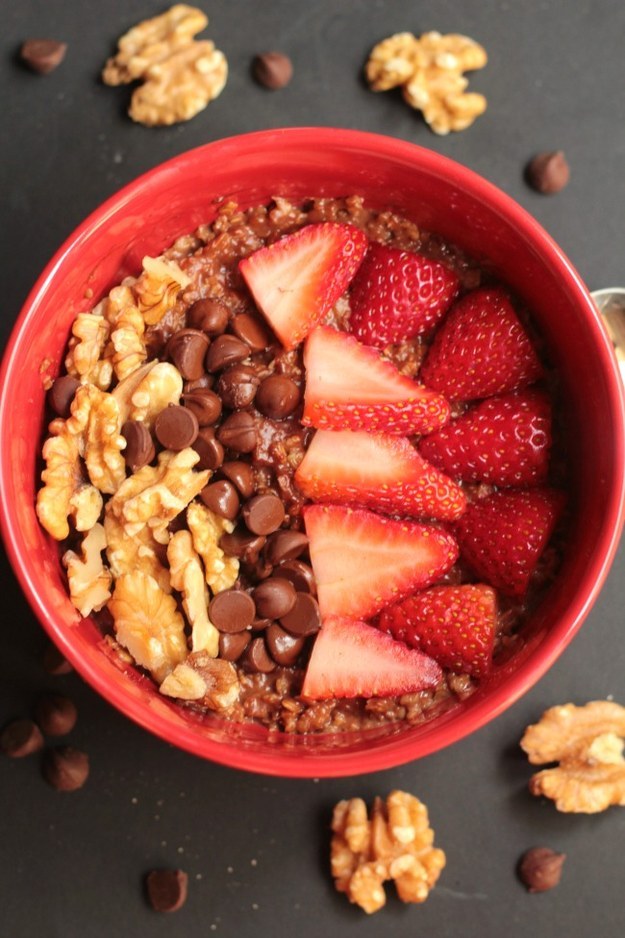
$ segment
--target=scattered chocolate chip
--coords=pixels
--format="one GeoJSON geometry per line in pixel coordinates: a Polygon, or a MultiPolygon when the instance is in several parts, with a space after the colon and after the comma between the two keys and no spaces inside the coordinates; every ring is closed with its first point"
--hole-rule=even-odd
{"type": "Polygon", "coordinates": [[[38,724],[43,733],[48,736],[60,736],[68,734],[76,724],[77,716],[77,710],[73,701],[63,695],[53,694],[47,694],[38,700],[35,709],[35,717],[38,724]]]}
{"type": "Polygon", "coordinates": [[[259,636],[251,641],[244,655],[244,663],[252,672],[269,673],[275,669],[276,665],[267,650],[263,636],[259,636]]]}
{"type": "Polygon", "coordinates": [[[234,532],[225,534],[220,538],[219,545],[226,555],[236,557],[247,563],[255,563],[258,559],[261,550],[265,544],[267,538],[239,530],[234,532]]]}
{"type": "Polygon", "coordinates": [[[249,406],[253,401],[260,381],[254,369],[249,366],[241,364],[237,364],[230,367],[220,375],[217,387],[223,401],[224,405],[232,409],[239,410],[249,406]]]}
{"type": "Polygon", "coordinates": [[[251,635],[249,630],[235,633],[229,633],[221,632],[219,638],[219,657],[228,661],[236,661],[243,653],[251,641],[251,635]]]}
{"type": "Polygon", "coordinates": [[[214,596],[209,605],[209,617],[216,627],[222,632],[233,633],[243,631],[250,626],[255,617],[255,606],[254,601],[250,595],[240,590],[230,589],[221,592],[214,596]]]}
{"type": "Polygon", "coordinates": [[[173,912],[179,910],[185,903],[188,893],[188,876],[186,872],[176,869],[160,869],[151,871],[147,876],[145,882],[148,899],[153,909],[161,913],[173,912]]]}
{"type": "Polygon", "coordinates": [[[83,787],[89,775],[89,760],[87,754],[72,747],[67,746],[50,749],[46,752],[43,764],[43,776],[51,786],[59,791],[73,791],[83,787]]]}
{"type": "Polygon", "coordinates": [[[252,466],[248,463],[237,460],[225,462],[221,467],[221,471],[237,488],[241,495],[245,498],[250,498],[253,494],[255,490],[255,485],[254,472],[252,466]]]}
{"type": "Polygon", "coordinates": [[[235,486],[227,480],[222,480],[208,484],[200,493],[200,497],[203,503],[212,511],[219,516],[230,520],[234,520],[238,514],[240,502],[235,486]]]}
{"type": "Polygon", "coordinates": [[[131,472],[135,472],[151,462],[155,456],[155,446],[150,432],[147,426],[141,421],[128,421],[122,426],[121,434],[126,440],[126,447],[123,452],[126,464],[131,472]]]}
{"type": "Polygon", "coordinates": [[[292,78],[293,68],[290,58],[281,52],[275,51],[270,51],[258,54],[254,58],[252,64],[252,72],[257,82],[269,90],[278,90],[288,85],[292,78]]]}
{"type": "Polygon", "coordinates": [[[61,654],[56,645],[50,642],[45,649],[43,657],[43,667],[46,672],[54,676],[59,676],[69,673],[73,670],[71,665],[67,659],[61,654]]]}
{"type": "Polygon", "coordinates": [[[199,427],[210,426],[217,422],[221,414],[222,408],[222,402],[219,396],[214,392],[207,388],[200,388],[183,393],[182,398],[184,405],[196,415],[199,427]]]}
{"type": "Polygon", "coordinates": [[[20,51],[20,57],[32,70],[40,74],[48,74],[60,65],[66,55],[67,44],[56,40],[48,39],[29,39],[22,44],[20,51]]]}
{"type": "Polygon", "coordinates": [[[255,418],[248,412],[234,412],[222,423],[217,432],[217,437],[224,447],[238,453],[248,453],[253,451],[256,446],[258,438],[258,433],[255,418]]]}
{"type": "Polygon", "coordinates": [[[263,351],[271,346],[274,340],[265,324],[257,317],[247,313],[242,313],[235,316],[231,322],[230,327],[233,333],[240,339],[248,345],[253,352],[263,351]]]}
{"type": "Polygon", "coordinates": [[[217,337],[208,348],[205,359],[206,369],[210,374],[221,370],[230,365],[240,362],[249,357],[250,353],[250,349],[248,345],[233,335],[225,334],[217,337]]]}
{"type": "Polygon", "coordinates": [[[268,560],[271,564],[276,565],[288,560],[292,560],[300,556],[308,547],[308,537],[302,532],[291,530],[284,530],[282,531],[277,531],[270,536],[267,543],[266,554],[268,560]]]}
{"type": "Polygon", "coordinates": [[[10,757],[19,758],[27,756],[38,751],[43,747],[44,741],[43,736],[38,726],[31,719],[17,719],[5,726],[0,735],[0,750],[10,757]]]}
{"type": "Polygon", "coordinates": [[[184,379],[189,380],[198,380],[204,372],[204,361],[210,342],[208,336],[201,330],[186,328],[174,333],[167,343],[166,354],[172,361],[184,379]]]}
{"type": "Polygon", "coordinates": [[[224,448],[220,442],[216,439],[214,430],[209,427],[199,429],[197,438],[192,445],[193,449],[199,454],[200,458],[196,468],[202,470],[209,469],[214,471],[220,467],[224,459],[224,448]]]}
{"type": "Polygon", "coordinates": [[[70,416],[70,407],[80,383],[75,377],[68,375],[64,375],[57,378],[48,392],[47,399],[50,407],[55,414],[65,419],[70,416]]]}
{"type": "Polygon", "coordinates": [[[256,394],[255,405],[264,416],[277,420],[282,419],[292,414],[299,404],[301,397],[300,391],[296,383],[291,379],[283,375],[271,375],[262,381],[256,394]]]}
{"type": "Polygon", "coordinates": [[[313,571],[311,567],[299,560],[287,560],[279,565],[275,571],[276,575],[290,581],[297,592],[307,592],[316,597],[317,592],[316,583],[313,571]]]}
{"type": "Polygon", "coordinates": [[[264,494],[255,496],[244,505],[242,510],[243,518],[249,530],[256,534],[267,535],[277,530],[285,519],[285,509],[282,500],[277,496],[271,493],[264,494]]]}
{"type": "Polygon", "coordinates": [[[537,847],[529,850],[521,857],[518,867],[518,873],[521,880],[531,893],[548,891],[558,885],[560,881],[564,862],[566,858],[566,854],[556,852],[547,847],[537,847]]]}
{"type": "Polygon", "coordinates": [[[318,604],[314,597],[308,593],[297,592],[295,606],[287,615],[280,618],[280,623],[287,631],[299,636],[307,636],[316,633],[321,626],[321,618],[318,604]]]}
{"type": "Polygon", "coordinates": [[[222,334],[227,327],[229,315],[227,309],[220,301],[212,299],[201,299],[194,302],[187,312],[187,323],[190,327],[202,330],[210,336],[217,336],[222,334]]]}
{"type": "Polygon", "coordinates": [[[274,622],[270,624],[264,636],[267,649],[274,661],[278,664],[284,666],[289,666],[294,663],[304,647],[305,639],[303,636],[295,636],[284,630],[281,626],[274,622]]]}
{"type": "Polygon", "coordinates": [[[154,424],[155,435],[164,448],[174,451],[180,451],[194,444],[198,435],[199,427],[197,418],[192,411],[180,405],[170,404],[159,413],[154,424]]]}
{"type": "Polygon", "coordinates": [[[288,580],[277,577],[270,577],[258,585],[252,592],[258,616],[277,620],[292,610],[296,601],[296,590],[288,580]]]}
{"type": "Polygon", "coordinates": [[[527,165],[525,175],[530,186],[542,194],[553,194],[559,192],[568,184],[570,176],[570,169],[563,151],[553,151],[538,154],[527,165]]]}

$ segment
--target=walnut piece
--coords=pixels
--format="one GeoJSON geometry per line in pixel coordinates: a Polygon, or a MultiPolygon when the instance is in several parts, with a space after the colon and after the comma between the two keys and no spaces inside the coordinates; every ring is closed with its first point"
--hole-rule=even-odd
{"type": "Polygon", "coordinates": [[[459,34],[442,35],[433,30],[418,37],[410,33],[399,33],[387,38],[373,48],[365,68],[367,80],[372,90],[382,91],[401,86],[404,99],[411,107],[422,111],[425,120],[434,132],[441,135],[468,128],[486,109],[487,103],[484,95],[466,92],[468,82],[463,73],[481,68],[487,63],[487,54],[483,47],[470,38],[459,34]]]}
{"type": "Polygon", "coordinates": [[[113,351],[112,359],[115,375],[120,381],[130,375],[144,363],[147,357],[147,351],[144,340],[145,323],[139,309],[133,305],[127,305],[117,319],[115,326],[110,336],[110,340],[113,351]]]}
{"type": "Polygon", "coordinates": [[[68,518],[73,515],[77,530],[89,530],[98,519],[102,509],[103,500],[97,489],[87,483],[83,475],[78,438],[67,429],[67,422],[59,418],[52,421],[49,427],[51,435],[43,444],[42,455],[47,465],[40,476],[44,484],[37,494],[36,507],[37,517],[44,528],[55,540],[64,540],[70,533],[68,518]]]}
{"type": "Polygon", "coordinates": [[[165,548],[154,539],[151,528],[145,526],[131,538],[127,535],[122,522],[115,514],[108,501],[105,511],[104,522],[107,544],[107,559],[111,570],[115,578],[137,570],[153,577],[164,592],[171,592],[170,576],[169,571],[162,562],[165,558],[165,548]]]}
{"type": "Polygon", "coordinates": [[[386,880],[394,880],[399,898],[404,902],[420,903],[426,900],[430,890],[435,884],[445,864],[445,853],[433,845],[434,833],[429,824],[427,809],[416,797],[395,789],[384,802],[376,797],[369,821],[365,803],[358,798],[339,802],[335,807],[332,821],[331,866],[336,888],[369,914],[381,909],[387,901],[383,885],[386,880]]]}
{"type": "Polygon", "coordinates": [[[208,593],[200,560],[194,549],[190,531],[180,530],[171,536],[167,549],[167,556],[169,564],[172,587],[183,595],[182,604],[187,620],[192,628],[191,645],[194,652],[205,651],[212,657],[216,657],[219,649],[219,631],[208,618],[208,593]]]}
{"type": "Polygon", "coordinates": [[[111,597],[112,574],[103,564],[101,553],[106,546],[106,537],[104,527],[97,522],[84,537],[81,546],[81,556],[70,550],[65,552],[62,559],[67,571],[71,601],[84,618],[92,612],[100,610],[111,597]]]}
{"type": "Polygon", "coordinates": [[[89,313],[79,313],[72,326],[72,337],[69,344],[69,351],[65,361],[67,372],[76,377],[83,383],[90,383],[105,391],[110,385],[113,373],[113,366],[110,359],[102,357],[109,338],[110,330],[109,324],[102,314],[102,303],[89,313]]]}
{"type": "Polygon", "coordinates": [[[203,560],[206,581],[214,594],[233,587],[239,572],[239,562],[237,558],[226,556],[219,546],[219,541],[223,533],[231,533],[234,529],[234,523],[217,515],[205,506],[193,501],[187,509],[187,523],[192,535],[194,548],[203,560]]]}
{"type": "Polygon", "coordinates": [[[625,805],[625,760],[623,753],[625,742],[625,707],[610,701],[593,701],[581,707],[569,704],[548,709],[537,723],[527,728],[521,741],[521,746],[532,764],[559,763],[556,767],[543,770],[532,776],[529,785],[531,793],[551,798],[560,812],[593,813],[602,811],[612,805],[625,805]]]}
{"type": "Polygon", "coordinates": [[[146,324],[153,325],[159,322],[175,305],[180,291],[190,284],[190,278],[184,273],[176,262],[159,257],[155,258],[147,256],[142,260],[143,272],[134,286],[139,308],[146,324]]]}
{"type": "Polygon", "coordinates": [[[157,362],[147,372],[132,392],[130,399],[129,419],[144,422],[150,429],[157,415],[170,404],[178,404],[183,390],[183,378],[173,364],[166,362],[157,362]]]}
{"type": "Polygon", "coordinates": [[[219,712],[226,712],[237,702],[240,694],[240,684],[236,670],[233,664],[222,659],[211,657],[207,651],[192,652],[184,663],[180,664],[162,682],[159,689],[161,693],[178,699],[200,701],[203,706],[219,712]]]}
{"type": "Polygon", "coordinates": [[[126,467],[122,451],[126,445],[124,437],[120,435],[121,425],[118,405],[113,395],[101,390],[94,385],[86,384],[78,388],[71,405],[71,415],[66,422],[67,430],[78,438],[81,451],[85,461],[89,477],[93,485],[105,494],[113,494],[126,478],[126,467]]]}

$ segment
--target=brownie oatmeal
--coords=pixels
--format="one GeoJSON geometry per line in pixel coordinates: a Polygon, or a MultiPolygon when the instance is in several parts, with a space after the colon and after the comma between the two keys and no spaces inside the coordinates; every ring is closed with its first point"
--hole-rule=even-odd
{"type": "Polygon", "coordinates": [[[555,575],[559,553],[551,536],[561,517],[560,462],[551,452],[554,381],[526,311],[457,247],[390,212],[375,211],[355,195],[344,199],[316,198],[297,205],[282,198],[245,210],[224,202],[213,222],[178,240],[158,258],[144,258],[142,274],[124,282],[73,324],[65,370],[49,391],[50,424],[37,511],[43,527],[62,544],[70,597],[82,616],[94,615],[110,653],[148,672],[164,695],[191,709],[295,733],[334,732],[420,722],[472,693],[498,657],[507,656],[522,640],[522,624],[555,575]],[[450,368],[476,321],[482,329],[460,376],[450,368]],[[504,558],[496,552],[499,525],[502,542],[525,524],[530,534],[504,558]],[[505,330],[505,343],[483,349],[483,335],[505,330]],[[360,398],[346,384],[361,380],[379,383],[360,398]],[[292,273],[293,289],[271,282],[274,270],[292,273]],[[484,547],[484,531],[494,532],[492,556],[484,547]],[[408,316],[402,291],[414,280],[408,316]],[[431,626],[449,617],[445,630],[431,626]]]}

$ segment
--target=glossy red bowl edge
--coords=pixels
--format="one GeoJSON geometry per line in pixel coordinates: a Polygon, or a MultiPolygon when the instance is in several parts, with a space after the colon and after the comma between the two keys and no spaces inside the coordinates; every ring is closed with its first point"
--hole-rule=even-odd
{"type": "Polygon", "coordinates": [[[320,777],[351,775],[394,767],[438,750],[481,727],[511,705],[544,674],[577,632],[601,589],[619,542],[625,501],[625,401],[611,343],[582,280],[557,245],[537,222],[507,195],[460,164],[409,143],[368,133],[330,128],[289,128],[229,138],[189,151],[148,172],[106,201],[75,230],[48,264],[27,299],[9,340],[0,371],[0,520],[9,558],[34,613],[74,667],[103,697],[144,728],[188,751],[232,767],[281,776],[320,777]],[[148,679],[120,669],[97,643],[97,631],[89,619],[81,622],[67,599],[56,548],[38,527],[33,502],[40,467],[37,461],[43,427],[42,373],[56,375],[74,314],[88,308],[126,274],[138,272],[142,255],[159,253],[175,238],[215,215],[215,197],[236,195],[242,205],[259,204],[277,193],[300,198],[323,193],[332,196],[360,193],[379,208],[390,206],[458,243],[501,275],[533,308],[556,365],[561,369],[574,423],[578,421],[575,486],[577,518],[569,552],[558,580],[533,618],[524,649],[472,697],[426,724],[388,735],[373,733],[336,738],[265,733],[256,727],[211,726],[182,713],[157,693],[148,679]]]}

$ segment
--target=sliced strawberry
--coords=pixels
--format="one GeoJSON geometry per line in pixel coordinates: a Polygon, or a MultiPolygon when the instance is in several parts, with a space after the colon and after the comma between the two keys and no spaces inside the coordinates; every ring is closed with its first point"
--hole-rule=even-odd
{"type": "Polygon", "coordinates": [[[441,666],[457,673],[464,673],[483,678],[491,670],[497,615],[496,593],[491,587],[482,584],[434,587],[409,597],[399,604],[384,609],[380,615],[379,627],[410,647],[418,649],[435,659],[441,666]]]}
{"type": "Polygon", "coordinates": [[[372,243],[353,281],[350,297],[351,313],[349,323],[350,331],[363,343],[381,348],[429,331],[440,321],[458,292],[459,282],[457,275],[441,264],[420,254],[372,243]]]}
{"type": "Polygon", "coordinates": [[[363,432],[318,430],[295,474],[295,481],[304,495],[314,501],[376,509],[387,514],[430,518],[440,520],[455,520],[462,514],[466,503],[464,492],[452,480],[426,461],[405,437],[363,432]]]}
{"type": "Polygon", "coordinates": [[[307,226],[257,251],[240,262],[239,269],[255,301],[286,348],[290,349],[298,345],[312,328],[320,322],[347,288],[364,256],[368,242],[366,234],[353,226],[331,223],[322,223],[307,226]]]}
{"type": "Polygon", "coordinates": [[[430,432],[442,426],[449,419],[449,406],[445,398],[400,374],[392,363],[382,358],[377,350],[362,345],[352,336],[328,327],[321,326],[312,331],[305,344],[304,361],[306,372],[303,423],[321,429],[345,429],[375,431],[404,435],[430,432]]]}
{"type": "Polygon", "coordinates": [[[436,685],[442,677],[441,669],[432,659],[417,651],[408,648],[388,635],[363,622],[341,617],[327,617],[316,639],[308,665],[302,689],[302,696],[314,699],[392,696],[416,692],[436,685]]]}
{"type": "Polygon", "coordinates": [[[561,492],[546,488],[534,488],[525,490],[512,490],[495,492],[469,505],[455,528],[462,555],[478,576],[494,587],[511,596],[523,596],[527,589],[529,582],[560,515],[564,499],[561,492]]]}
{"type": "Polygon", "coordinates": [[[421,440],[419,446],[420,453],[432,463],[452,476],[467,482],[484,482],[502,486],[518,486],[536,484],[545,480],[547,475],[551,445],[551,405],[547,395],[537,390],[527,390],[490,398],[472,407],[445,427],[421,440]]]}
{"type": "Polygon", "coordinates": [[[341,615],[357,618],[369,618],[386,605],[435,582],[452,566],[458,555],[457,543],[450,534],[434,526],[405,521],[401,522],[382,517],[365,510],[357,510],[335,505],[310,505],[304,509],[305,526],[309,541],[311,561],[318,588],[318,599],[322,616],[341,615]]]}
{"type": "Polygon", "coordinates": [[[505,292],[497,288],[480,288],[469,293],[453,306],[436,335],[421,368],[420,379],[429,387],[443,393],[452,400],[469,400],[487,397],[527,386],[541,376],[542,369],[536,353],[505,292]]]}

